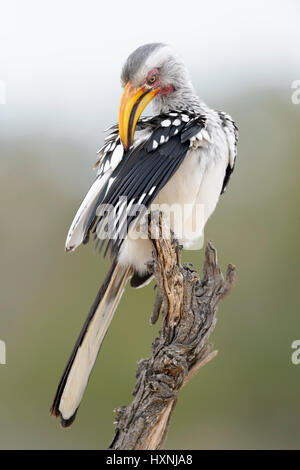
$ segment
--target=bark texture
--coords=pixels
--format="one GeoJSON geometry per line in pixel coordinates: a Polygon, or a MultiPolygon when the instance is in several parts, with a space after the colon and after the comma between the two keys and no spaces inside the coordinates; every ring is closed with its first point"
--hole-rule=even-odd
{"type": "Polygon", "coordinates": [[[165,441],[170,420],[175,407],[179,391],[196,373],[204,365],[216,356],[217,351],[212,351],[212,345],[207,341],[216,324],[217,305],[230,291],[236,279],[236,268],[229,263],[225,280],[217,263],[217,253],[211,242],[207,243],[202,280],[191,264],[181,264],[181,247],[172,235],[155,237],[153,235],[170,233],[160,213],[152,213],[148,225],[149,234],[153,245],[153,261],[148,265],[156,279],[158,291],[150,321],[155,324],[160,314],[162,318],[162,325],[158,336],[153,343],[151,358],[140,360],[136,375],[137,380],[133,393],[134,398],[131,404],[116,410],[116,431],[109,449],[122,450],[161,449],[165,441]]]}

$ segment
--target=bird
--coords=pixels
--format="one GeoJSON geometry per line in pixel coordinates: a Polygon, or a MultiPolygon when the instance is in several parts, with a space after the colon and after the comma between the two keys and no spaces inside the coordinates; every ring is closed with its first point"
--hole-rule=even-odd
{"type": "Polygon", "coordinates": [[[191,236],[176,233],[177,212],[173,210],[173,228],[176,237],[186,249],[202,237],[205,224],[215,209],[220,196],[225,190],[234,169],[237,151],[238,129],[230,114],[210,108],[196,93],[187,68],[182,58],[168,44],[156,42],[140,46],[129,55],[123,66],[121,73],[122,96],[120,102],[118,123],[110,127],[103,146],[98,152],[97,175],[90,189],[80,205],[68,232],[65,249],[71,253],[79,246],[94,240],[98,250],[104,254],[110,253],[111,266],[92,305],[60,380],[50,411],[54,416],[59,417],[62,427],[69,427],[75,418],[101,345],[128,281],[135,288],[143,287],[151,281],[152,276],[147,267],[152,255],[151,242],[147,236],[136,237],[143,215],[151,211],[153,207],[178,207],[185,210],[178,216],[184,228],[191,228],[194,208],[198,205],[203,208],[201,219],[191,236]],[[143,112],[151,101],[152,114],[144,117],[143,112]],[[135,205],[144,207],[141,211],[132,211],[135,205]]]}

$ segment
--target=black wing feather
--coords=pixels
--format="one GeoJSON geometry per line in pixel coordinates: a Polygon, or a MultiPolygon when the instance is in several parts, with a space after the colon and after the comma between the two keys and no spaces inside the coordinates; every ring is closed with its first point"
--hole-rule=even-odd
{"type": "MultiPolygon", "coordinates": [[[[181,164],[186,154],[189,147],[189,143],[181,144],[179,136],[170,141],[164,144],[154,152],[149,153],[146,149],[142,149],[135,152],[128,158],[126,166],[126,172],[124,175],[124,169],[121,170],[111,187],[108,193],[101,203],[116,206],[120,197],[126,197],[129,205],[133,198],[137,204],[143,194],[146,194],[142,202],[145,207],[148,208],[164,185],[165,185],[181,164]],[[180,149],[175,156],[173,152],[177,145],[180,149]],[[155,188],[150,195],[150,190],[155,186],[155,188]]],[[[124,239],[119,238],[115,240],[111,238],[106,248],[106,253],[109,247],[113,254],[119,249],[124,239]]],[[[125,223],[128,229],[136,217],[128,216],[119,229],[120,233],[123,233],[125,223]]],[[[93,228],[93,232],[100,230],[103,219],[100,217],[92,222],[93,228]]]]}
{"type": "MultiPolygon", "coordinates": [[[[97,215],[97,209],[100,204],[116,208],[121,196],[126,198],[128,204],[132,202],[137,203],[142,197],[142,203],[145,208],[149,207],[160,191],[170,179],[182,163],[188,151],[190,144],[190,138],[195,136],[205,125],[205,117],[186,112],[183,120],[180,114],[171,112],[138,121],[138,129],[151,128],[151,133],[148,138],[135,147],[131,147],[124,155],[122,159],[111,175],[113,181],[108,189],[108,182],[98,198],[88,221],[85,239],[85,244],[89,239],[90,232],[94,234],[93,238],[98,240],[95,246],[99,246],[99,239],[97,235],[103,228],[107,222],[105,217],[97,215]]],[[[121,234],[126,233],[133,222],[139,217],[138,215],[118,214],[117,208],[115,213],[120,218],[117,228],[121,234]]],[[[107,242],[104,256],[109,249],[112,255],[116,255],[125,238],[116,238],[110,238],[107,242]]],[[[102,240],[99,247],[100,252],[104,247],[106,240],[102,240]]]]}

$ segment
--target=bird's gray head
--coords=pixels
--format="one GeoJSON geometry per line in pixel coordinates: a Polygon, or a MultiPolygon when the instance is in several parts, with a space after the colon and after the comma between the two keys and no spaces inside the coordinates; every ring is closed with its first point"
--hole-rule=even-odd
{"type": "Polygon", "coordinates": [[[180,106],[188,106],[189,104],[187,95],[194,94],[194,90],[189,77],[188,71],[183,61],[170,46],[162,43],[150,43],[139,47],[132,53],[128,57],[123,67],[121,75],[121,83],[124,88],[128,82],[137,89],[144,85],[154,89],[161,88],[154,101],[155,107],[158,112],[162,110],[159,105],[164,108],[169,107],[169,109],[180,106]]]}
{"type": "Polygon", "coordinates": [[[121,75],[121,83],[124,88],[124,92],[121,101],[119,119],[119,128],[121,137],[125,148],[128,148],[132,142],[135,124],[142,111],[153,98],[154,111],[157,113],[164,112],[171,110],[195,109],[199,103],[199,99],[195,94],[187,69],[181,58],[174,52],[170,46],[162,43],[150,43],[142,46],[135,50],[127,59],[123,67],[121,75]]]}

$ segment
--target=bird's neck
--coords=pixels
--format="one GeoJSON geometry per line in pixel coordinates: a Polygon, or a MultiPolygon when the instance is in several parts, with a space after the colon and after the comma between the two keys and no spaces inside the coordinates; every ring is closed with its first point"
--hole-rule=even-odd
{"type": "Polygon", "coordinates": [[[162,95],[158,94],[153,101],[153,110],[155,114],[166,113],[172,111],[181,111],[188,110],[196,112],[203,112],[207,107],[196,94],[192,84],[188,84],[179,90],[166,95],[162,95]]]}

